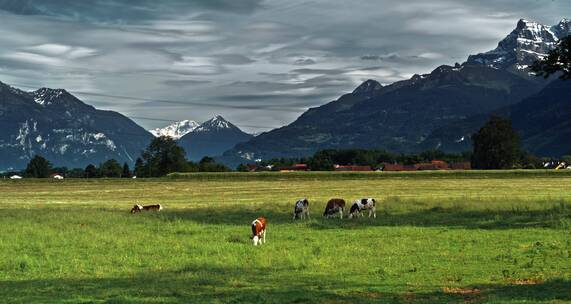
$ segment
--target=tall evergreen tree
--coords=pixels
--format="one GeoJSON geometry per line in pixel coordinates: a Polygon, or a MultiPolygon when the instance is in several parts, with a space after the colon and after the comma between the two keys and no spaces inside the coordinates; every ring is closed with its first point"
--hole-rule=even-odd
{"type": "Polygon", "coordinates": [[[144,176],[157,177],[164,176],[173,172],[185,172],[188,167],[184,149],[178,146],[172,138],[167,136],[162,136],[154,139],[146,150],[142,154],[144,176]]]}
{"type": "Polygon", "coordinates": [[[45,178],[49,177],[52,172],[52,166],[50,162],[41,156],[37,155],[31,159],[26,168],[25,173],[26,176],[36,178],[45,178]]]}
{"type": "Polygon", "coordinates": [[[143,161],[140,157],[136,159],[133,175],[139,177],[143,177],[144,175],[144,165],[143,161]]]}
{"type": "Polygon", "coordinates": [[[121,176],[123,178],[130,178],[131,176],[131,172],[129,167],[127,163],[125,162],[123,166],[123,168],[121,176]]]}
{"type": "Polygon", "coordinates": [[[511,120],[495,116],[493,116],[479,131],[472,136],[474,150],[472,157],[472,167],[476,169],[508,169],[513,167],[517,162],[520,157],[520,140],[519,136],[512,127],[511,120]]]}

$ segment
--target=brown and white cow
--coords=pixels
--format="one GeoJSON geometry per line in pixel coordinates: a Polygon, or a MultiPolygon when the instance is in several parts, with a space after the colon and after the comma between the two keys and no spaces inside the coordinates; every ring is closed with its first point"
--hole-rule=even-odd
{"type": "Polygon", "coordinates": [[[143,205],[135,204],[131,210],[131,213],[135,213],[143,211],[160,211],[162,210],[162,206],[160,204],[141,206],[143,205]]]}
{"type": "Polygon", "coordinates": [[[297,201],[294,207],[293,218],[293,220],[298,219],[296,218],[302,219],[306,218],[309,219],[309,201],[305,198],[297,201]]]}
{"type": "Polygon", "coordinates": [[[260,217],[258,218],[252,222],[251,226],[252,230],[252,237],[254,245],[256,246],[263,243],[265,244],[266,240],[266,220],[264,217],[260,217]]]}
{"type": "Polygon", "coordinates": [[[337,198],[333,198],[335,199],[330,199],[327,204],[323,215],[327,217],[329,217],[334,216],[337,212],[342,220],[343,217],[343,211],[346,204],[344,200],[337,198]]]}
{"type": "Polygon", "coordinates": [[[355,200],[349,211],[349,218],[351,218],[364,215],[361,213],[364,211],[369,211],[368,217],[369,216],[370,218],[372,214],[375,219],[376,217],[376,202],[374,198],[365,198],[361,199],[355,200]]]}

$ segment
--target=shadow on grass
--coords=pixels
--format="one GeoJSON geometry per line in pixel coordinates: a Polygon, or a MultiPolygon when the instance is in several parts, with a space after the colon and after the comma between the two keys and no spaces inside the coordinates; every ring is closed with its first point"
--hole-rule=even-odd
{"type": "MultiPolygon", "coordinates": [[[[312,219],[305,223],[311,228],[318,229],[331,229],[344,228],[355,229],[373,226],[384,226],[388,227],[405,226],[428,227],[441,227],[471,229],[506,229],[529,228],[570,228],[571,209],[563,207],[554,207],[543,210],[489,210],[467,211],[460,208],[437,208],[405,212],[379,211],[376,219],[364,217],[352,219],[346,218],[342,219],[336,218],[327,219],[322,217],[320,213],[313,212],[312,219]]],[[[177,220],[185,220],[203,224],[242,225],[248,225],[251,221],[260,216],[268,218],[268,225],[294,223],[289,212],[280,210],[274,207],[261,208],[255,209],[241,206],[236,208],[194,209],[167,210],[155,218],[168,221],[177,220]]]]}
{"type": "Polygon", "coordinates": [[[282,205],[245,206],[240,205],[211,208],[173,209],[166,209],[160,213],[150,212],[131,214],[127,211],[119,211],[115,209],[93,209],[89,208],[21,209],[2,209],[0,218],[23,219],[36,219],[37,223],[52,223],[54,218],[67,220],[80,218],[84,221],[97,222],[102,219],[96,215],[103,213],[106,221],[118,221],[125,222],[126,217],[130,224],[148,220],[169,222],[186,221],[206,225],[234,225],[247,227],[254,219],[260,216],[267,217],[269,226],[277,224],[292,224],[296,223],[314,229],[364,229],[370,227],[399,227],[403,226],[418,227],[436,227],[468,229],[508,229],[533,228],[571,229],[571,209],[566,205],[555,206],[542,210],[526,210],[522,209],[502,210],[465,210],[459,207],[442,208],[438,207],[408,211],[378,210],[376,219],[363,217],[353,219],[325,218],[318,212],[312,211],[311,220],[292,220],[291,210],[282,205]]]}
{"type": "Polygon", "coordinates": [[[571,293],[568,292],[571,290],[571,281],[561,279],[557,279],[546,282],[528,285],[519,285],[509,284],[505,285],[495,284],[482,285],[465,288],[444,288],[440,291],[429,293],[408,294],[410,302],[419,303],[455,303],[502,302],[528,302],[532,303],[562,301],[567,301],[571,300],[571,293]]]}
{"type": "Polygon", "coordinates": [[[203,265],[190,265],[175,271],[150,273],[122,278],[103,278],[0,281],[0,297],[12,303],[63,303],[208,303],[370,303],[374,302],[391,303],[457,303],[489,301],[493,302],[528,301],[534,303],[544,301],[571,301],[571,281],[559,279],[530,285],[483,285],[460,288],[442,288],[432,292],[418,292],[407,286],[397,286],[381,283],[348,281],[340,276],[299,275],[283,269],[246,269],[203,265]]]}

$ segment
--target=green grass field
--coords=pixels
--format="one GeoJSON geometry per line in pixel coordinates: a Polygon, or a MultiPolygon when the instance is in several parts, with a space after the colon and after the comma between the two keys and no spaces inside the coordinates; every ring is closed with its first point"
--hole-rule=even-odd
{"type": "Polygon", "coordinates": [[[395,173],[352,174],[348,173],[192,174],[145,180],[0,180],[0,302],[13,303],[413,303],[571,303],[571,174],[542,171],[517,172],[395,173]],[[350,200],[371,196],[378,199],[378,219],[322,219],[321,214],[328,198],[340,197],[350,200]],[[268,244],[254,248],[250,239],[250,222],[261,214],[268,219],[268,244]],[[294,201],[308,196],[311,206],[312,220],[292,222],[291,215],[294,201]],[[159,213],[129,214],[134,202],[161,204],[166,208],[159,213]]]}

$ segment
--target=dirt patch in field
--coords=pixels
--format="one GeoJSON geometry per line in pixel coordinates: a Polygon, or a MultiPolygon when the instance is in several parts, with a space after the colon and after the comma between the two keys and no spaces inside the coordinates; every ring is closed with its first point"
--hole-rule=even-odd
{"type": "Polygon", "coordinates": [[[351,292],[350,295],[359,297],[373,299],[377,299],[381,298],[382,294],[379,292],[370,292],[362,291],[358,291],[356,292],[351,292]]]}

